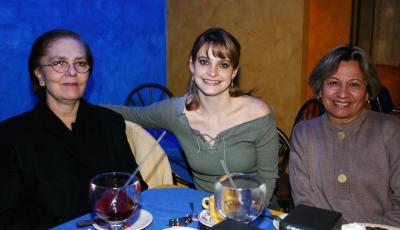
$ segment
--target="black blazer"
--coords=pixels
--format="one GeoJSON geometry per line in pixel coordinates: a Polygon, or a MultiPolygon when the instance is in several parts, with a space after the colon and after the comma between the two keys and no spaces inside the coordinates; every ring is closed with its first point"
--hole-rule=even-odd
{"type": "Polygon", "coordinates": [[[135,161],[125,135],[125,125],[122,116],[105,108],[93,105],[81,100],[76,121],[70,131],[55,114],[43,103],[37,103],[33,110],[12,118],[0,123],[0,229],[47,229],[77,217],[90,211],[88,192],[89,180],[95,175],[103,172],[118,171],[132,172],[137,165],[135,161]]]}

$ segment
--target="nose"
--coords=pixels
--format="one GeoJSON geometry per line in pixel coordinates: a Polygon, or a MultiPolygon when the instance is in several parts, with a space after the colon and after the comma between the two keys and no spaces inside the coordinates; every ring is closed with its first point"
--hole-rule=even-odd
{"type": "Polygon", "coordinates": [[[68,75],[76,75],[77,72],[74,64],[72,63],[73,64],[69,64],[68,69],[68,71],[66,71],[70,74],[68,75]]]}
{"type": "Polygon", "coordinates": [[[340,85],[340,86],[337,91],[337,93],[338,97],[343,98],[345,98],[348,94],[348,87],[345,85],[340,85]]]}
{"type": "Polygon", "coordinates": [[[217,66],[212,64],[210,64],[208,70],[208,75],[213,77],[217,75],[217,66]]]}

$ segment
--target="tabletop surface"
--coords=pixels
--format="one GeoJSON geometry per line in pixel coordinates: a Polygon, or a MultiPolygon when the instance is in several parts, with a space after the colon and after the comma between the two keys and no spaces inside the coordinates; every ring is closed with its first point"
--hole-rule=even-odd
{"type": "MultiPolygon", "coordinates": [[[[201,203],[202,199],[210,194],[208,193],[186,188],[163,188],[161,189],[153,189],[147,190],[142,193],[141,204],[141,208],[150,212],[153,217],[153,221],[146,229],[150,230],[155,229],[160,230],[168,227],[168,220],[171,218],[181,217],[190,213],[191,211],[189,203],[193,201],[195,212],[200,213],[203,209],[201,203]]],[[[90,214],[87,214],[80,217],[53,228],[54,230],[73,229],[79,229],[83,230],[89,229],[94,230],[93,226],[81,228],[76,228],[76,222],[79,220],[83,220],[90,219],[90,214]]],[[[274,230],[272,220],[266,217],[262,216],[250,223],[262,229],[274,230]]],[[[198,228],[198,222],[192,222],[188,227],[198,228]]]]}

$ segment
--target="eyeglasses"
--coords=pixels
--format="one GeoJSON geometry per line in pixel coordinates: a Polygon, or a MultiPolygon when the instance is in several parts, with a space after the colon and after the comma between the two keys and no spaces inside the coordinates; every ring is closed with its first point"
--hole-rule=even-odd
{"type": "MultiPolygon", "coordinates": [[[[53,69],[55,71],[59,73],[64,73],[68,71],[70,67],[71,64],[68,63],[64,61],[55,61],[55,62],[45,65],[39,65],[49,67],[50,65],[53,69]]],[[[89,63],[88,63],[85,61],[79,61],[72,63],[72,64],[77,72],[80,73],[86,73],[89,71],[90,67],[89,63]]]]}

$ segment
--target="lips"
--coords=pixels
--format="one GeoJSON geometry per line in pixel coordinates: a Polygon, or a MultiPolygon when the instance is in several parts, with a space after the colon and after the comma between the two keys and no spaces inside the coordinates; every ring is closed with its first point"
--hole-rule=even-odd
{"type": "Polygon", "coordinates": [[[216,85],[220,83],[220,81],[215,80],[203,79],[204,82],[209,85],[216,85]]]}
{"type": "Polygon", "coordinates": [[[78,83],[63,83],[64,86],[75,86],[75,87],[79,85],[78,83]]]}
{"type": "Polygon", "coordinates": [[[346,107],[350,105],[350,104],[351,103],[347,102],[333,101],[334,104],[339,107],[346,107]]]}

